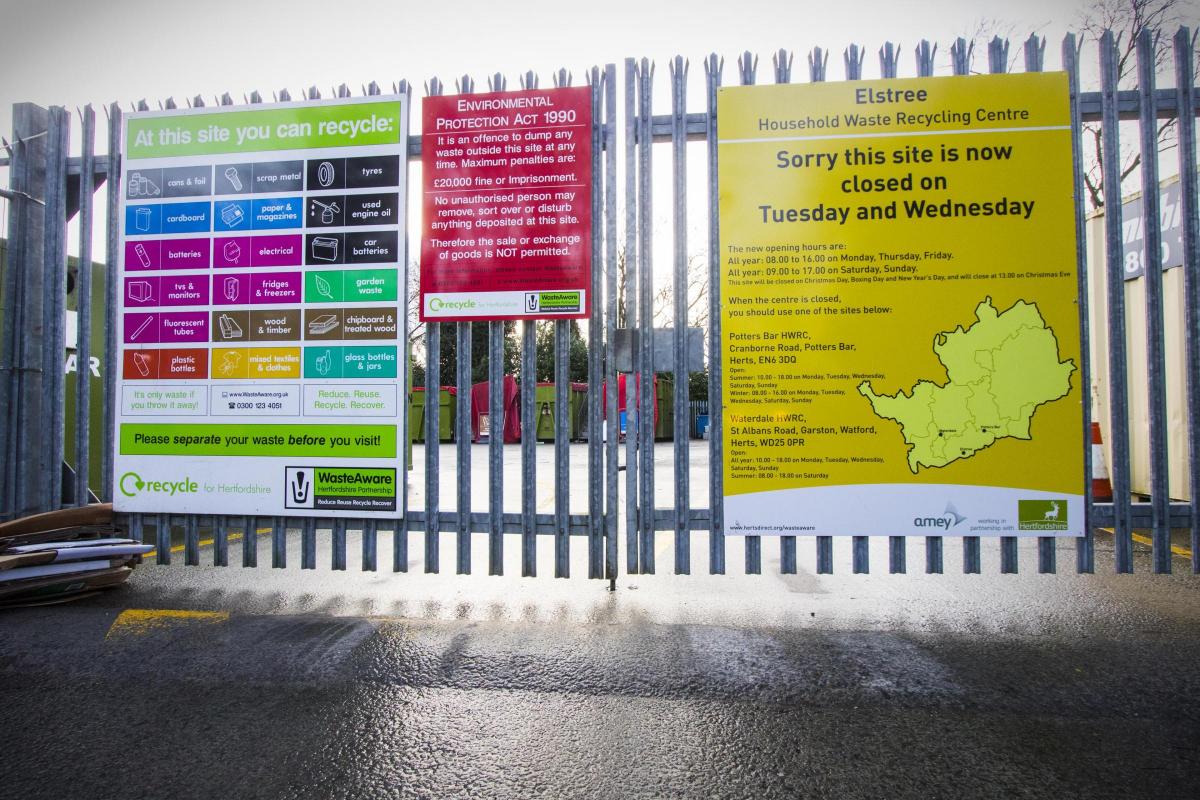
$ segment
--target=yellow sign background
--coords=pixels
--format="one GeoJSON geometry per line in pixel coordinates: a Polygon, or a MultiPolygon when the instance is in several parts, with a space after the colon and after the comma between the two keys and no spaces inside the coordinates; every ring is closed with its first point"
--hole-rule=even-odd
{"type": "Polygon", "coordinates": [[[724,88],[718,96],[719,177],[722,274],[722,363],[725,379],[725,495],[842,484],[946,484],[1005,487],[1078,495],[1083,491],[1082,381],[1079,340],[1072,166],[1066,75],[1050,73],[724,88]],[[999,313],[1021,301],[1034,304],[1058,343],[1058,360],[1074,362],[1069,394],[1035,409],[1029,440],[1007,437],[944,466],[911,471],[900,424],[878,416],[857,389],[860,375],[885,375],[869,381],[876,395],[909,394],[921,380],[945,385],[947,372],[932,348],[935,336],[974,324],[976,307],[988,297],[999,313]],[[854,349],[799,352],[796,365],[737,363],[735,335],[808,331],[809,341],[854,349]],[[733,434],[739,414],[803,414],[807,429],[837,428],[839,433],[798,434],[803,446],[733,434]],[[1029,214],[922,219],[905,216],[904,201],[983,203],[1001,199],[1034,204],[1029,214]],[[911,277],[879,274],[877,280],[851,282],[842,255],[875,254],[874,265],[912,263],[881,258],[880,253],[920,253],[911,277]],[[786,209],[850,208],[846,222],[786,220],[786,209]],[[845,191],[845,180],[909,179],[913,190],[845,191]],[[886,206],[897,203],[896,219],[857,220],[859,206],[886,206]],[[1009,157],[967,160],[967,148],[1011,148],[1009,157]],[[885,164],[847,165],[849,151],[883,153],[885,164]],[[745,269],[777,268],[772,280],[747,281],[745,269]],[[884,314],[844,314],[845,307],[890,307],[884,314]],[[842,434],[842,426],[874,426],[875,434],[842,434]],[[745,316],[746,307],[776,309],[772,316],[745,316]],[[843,463],[850,456],[881,457],[882,463],[843,463]],[[932,153],[932,161],[914,160],[911,148],[932,153]],[[939,185],[944,178],[945,188],[920,189],[922,178],[939,185]],[[801,252],[767,252],[791,246],[812,247],[801,252]],[[838,300],[804,302],[798,298],[832,297],[838,300]],[[884,102],[857,102],[883,96],[884,102]]]}

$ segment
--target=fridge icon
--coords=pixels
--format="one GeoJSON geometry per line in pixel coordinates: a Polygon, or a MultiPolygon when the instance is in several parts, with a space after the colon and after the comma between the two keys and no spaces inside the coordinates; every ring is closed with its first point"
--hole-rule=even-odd
{"type": "Polygon", "coordinates": [[[231,276],[226,276],[223,282],[223,292],[225,299],[231,302],[236,302],[240,294],[240,283],[237,277],[231,276]]]}
{"type": "Polygon", "coordinates": [[[339,242],[337,238],[319,236],[312,239],[311,244],[311,255],[314,260],[329,262],[336,262],[338,255],[339,242]]]}

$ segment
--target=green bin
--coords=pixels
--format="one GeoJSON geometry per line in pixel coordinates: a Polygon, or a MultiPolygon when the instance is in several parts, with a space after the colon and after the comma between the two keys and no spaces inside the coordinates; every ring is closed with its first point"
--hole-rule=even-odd
{"type": "Polygon", "coordinates": [[[658,414],[655,426],[655,439],[660,440],[672,439],[674,435],[674,384],[672,379],[659,375],[656,380],[656,399],[658,407],[658,414]]]}
{"type": "MultiPolygon", "coordinates": [[[[409,418],[410,437],[412,442],[425,442],[425,392],[423,387],[415,387],[410,397],[409,418]]],[[[440,391],[439,428],[440,440],[446,442],[453,440],[456,405],[454,401],[455,389],[451,387],[442,387],[440,391]]]]}
{"type": "Polygon", "coordinates": [[[568,395],[571,434],[570,439],[575,440],[583,440],[586,435],[588,411],[587,407],[588,387],[587,383],[571,383],[568,395]]]}
{"type": "Polygon", "coordinates": [[[535,411],[536,415],[535,438],[540,441],[555,441],[555,424],[556,390],[555,383],[538,383],[535,392],[535,411]]]}

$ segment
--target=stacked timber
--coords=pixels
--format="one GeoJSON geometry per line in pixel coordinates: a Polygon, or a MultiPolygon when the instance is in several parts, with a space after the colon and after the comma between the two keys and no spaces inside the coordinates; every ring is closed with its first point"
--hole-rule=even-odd
{"type": "Polygon", "coordinates": [[[0,607],[57,602],[80,597],[123,583],[144,554],[154,549],[126,537],[114,523],[111,504],[95,504],[87,506],[54,511],[0,523],[0,607]]]}

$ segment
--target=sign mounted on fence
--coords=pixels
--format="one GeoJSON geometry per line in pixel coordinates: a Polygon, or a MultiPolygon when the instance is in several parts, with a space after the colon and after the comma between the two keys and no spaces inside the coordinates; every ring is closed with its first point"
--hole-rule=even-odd
{"type": "Polygon", "coordinates": [[[404,367],[400,293],[406,196],[407,99],[398,96],[132,114],[124,128],[119,365],[114,468],[115,502],[118,511],[312,516],[395,517],[403,464],[399,445],[404,367]]]}
{"type": "Polygon", "coordinates": [[[723,88],[718,98],[726,517],[728,533],[852,535],[1083,535],[1083,424],[1068,92],[1064,73],[723,88]]]}
{"type": "Polygon", "coordinates": [[[422,160],[424,196],[420,285],[420,319],[446,321],[588,317],[592,238],[592,87],[580,87],[500,93],[426,97],[423,101],[422,160]]]}

